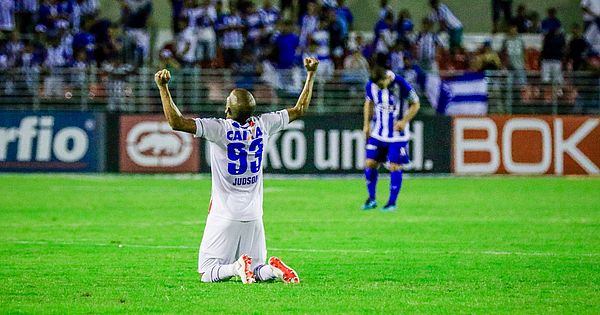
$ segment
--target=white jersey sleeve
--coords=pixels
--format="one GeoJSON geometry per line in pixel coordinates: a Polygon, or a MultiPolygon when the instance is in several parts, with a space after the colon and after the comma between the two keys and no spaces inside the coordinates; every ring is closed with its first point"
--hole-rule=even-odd
{"type": "Polygon", "coordinates": [[[225,122],[223,119],[211,118],[195,118],[196,128],[196,132],[195,136],[205,139],[212,142],[222,142],[225,134],[225,122]]]}
{"type": "Polygon", "coordinates": [[[265,128],[268,135],[272,135],[276,133],[286,129],[289,124],[289,112],[285,109],[275,112],[262,114],[260,117],[261,122],[265,128]]]}

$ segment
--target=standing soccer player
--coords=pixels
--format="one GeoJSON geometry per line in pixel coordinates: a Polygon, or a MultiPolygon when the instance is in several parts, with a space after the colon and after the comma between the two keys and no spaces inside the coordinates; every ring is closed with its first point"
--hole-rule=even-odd
{"type": "Polygon", "coordinates": [[[381,67],[377,67],[372,70],[371,77],[366,86],[366,98],[364,106],[364,123],[363,130],[367,138],[365,175],[369,197],[363,206],[364,210],[377,208],[376,195],[376,186],[378,178],[378,169],[381,163],[389,162],[389,169],[391,173],[390,194],[388,201],[382,211],[392,211],[396,209],[396,201],[402,185],[402,165],[409,162],[408,148],[409,134],[409,123],[416,115],[420,107],[419,99],[413,88],[401,77],[381,67]]]}
{"type": "Polygon", "coordinates": [[[243,283],[250,283],[278,278],[287,283],[299,283],[298,274],[276,257],[272,257],[266,262],[266,245],[262,220],[263,208],[263,178],[262,163],[270,137],[280,131],[286,129],[289,123],[303,116],[310,105],[315,74],[319,63],[315,58],[308,58],[303,61],[308,74],[302,93],[294,107],[258,116],[252,116],[257,105],[251,93],[243,89],[234,89],[227,98],[225,109],[226,119],[210,118],[190,118],[184,117],[173,102],[168,87],[170,73],[166,69],[155,73],[155,81],[159,89],[164,112],[169,124],[174,130],[186,132],[205,139],[210,142],[212,185],[211,201],[207,220],[199,252],[199,263],[198,268],[202,282],[216,282],[239,276],[243,283]]]}

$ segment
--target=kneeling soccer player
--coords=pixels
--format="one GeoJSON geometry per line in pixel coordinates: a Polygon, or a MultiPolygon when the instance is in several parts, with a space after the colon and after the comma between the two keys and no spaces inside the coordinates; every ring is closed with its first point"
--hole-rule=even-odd
{"type": "Polygon", "coordinates": [[[226,119],[204,118],[193,119],[184,117],[173,102],[167,86],[171,75],[166,69],[155,73],[155,80],[158,85],[165,115],[171,127],[175,130],[187,132],[203,138],[210,142],[212,183],[211,204],[199,252],[198,270],[203,282],[215,282],[239,276],[243,283],[251,283],[279,278],[286,283],[299,283],[299,278],[296,272],[275,256],[266,261],[266,245],[262,220],[263,208],[263,180],[262,161],[269,142],[269,137],[286,128],[288,124],[304,115],[311,101],[314,78],[319,62],[313,58],[306,58],[303,63],[307,71],[307,78],[302,92],[295,107],[258,116],[253,116],[256,105],[255,100],[251,93],[243,89],[234,89],[227,99],[225,109],[226,119]]]}
{"type": "Polygon", "coordinates": [[[389,169],[391,173],[390,194],[388,201],[382,209],[384,211],[394,211],[396,207],[396,201],[402,185],[402,165],[409,162],[408,148],[409,134],[409,123],[417,113],[420,107],[419,99],[413,88],[401,77],[381,67],[376,67],[372,70],[371,77],[366,86],[366,100],[364,106],[364,121],[363,130],[367,139],[365,175],[369,197],[363,206],[364,210],[377,208],[376,195],[376,186],[378,178],[378,169],[381,163],[389,162],[389,169]]]}

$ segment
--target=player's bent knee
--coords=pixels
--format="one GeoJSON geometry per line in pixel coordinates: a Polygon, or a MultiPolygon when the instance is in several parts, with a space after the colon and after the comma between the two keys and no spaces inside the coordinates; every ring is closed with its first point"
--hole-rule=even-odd
{"type": "Polygon", "coordinates": [[[210,283],[214,282],[209,275],[209,273],[201,273],[200,276],[200,281],[204,283],[210,283]]]}
{"type": "Polygon", "coordinates": [[[366,160],[365,164],[367,168],[375,169],[379,167],[379,163],[378,162],[374,160],[369,159],[367,160],[366,160]]]}
{"type": "Polygon", "coordinates": [[[391,163],[390,163],[389,167],[390,171],[399,171],[403,169],[402,165],[401,164],[391,163]]]}

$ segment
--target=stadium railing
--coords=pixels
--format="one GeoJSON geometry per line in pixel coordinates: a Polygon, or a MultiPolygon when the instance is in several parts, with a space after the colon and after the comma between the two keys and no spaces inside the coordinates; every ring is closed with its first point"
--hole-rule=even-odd
{"type": "MultiPolygon", "coordinates": [[[[131,112],[161,112],[160,99],[153,82],[154,68],[146,67],[135,69],[122,66],[109,69],[83,69],[63,68],[45,72],[16,69],[0,72],[0,105],[3,109],[64,110],[85,110],[131,112]]],[[[489,113],[522,114],[600,114],[600,76],[587,72],[563,72],[564,83],[543,84],[539,72],[487,71],[489,113]]],[[[207,69],[191,68],[172,70],[173,78],[170,84],[175,102],[186,112],[222,112],[225,98],[233,87],[247,88],[253,92],[262,111],[274,110],[294,104],[302,86],[303,70],[276,71],[272,69],[262,69],[260,74],[253,70],[207,69]]],[[[366,73],[338,70],[322,72],[316,83],[313,99],[313,111],[319,113],[330,113],[361,112],[364,99],[364,84],[368,78],[366,73]]],[[[421,93],[423,103],[427,105],[426,97],[421,93]]],[[[443,77],[454,73],[440,73],[443,77]]]]}

